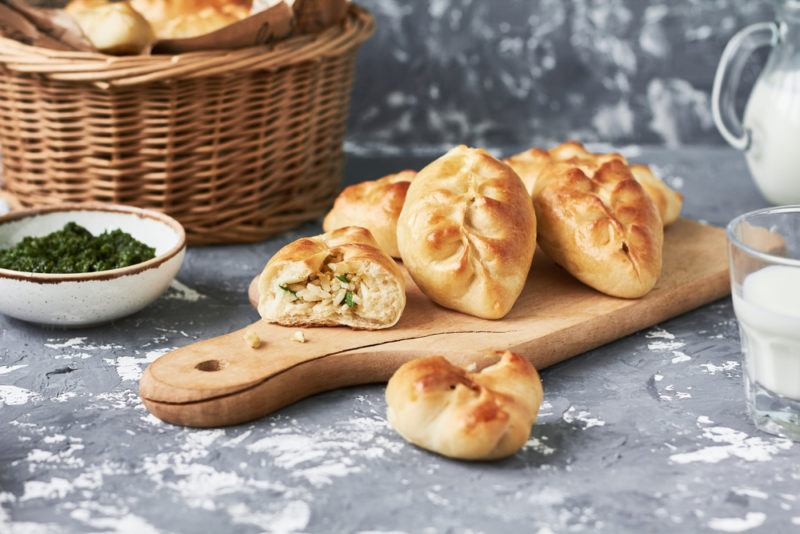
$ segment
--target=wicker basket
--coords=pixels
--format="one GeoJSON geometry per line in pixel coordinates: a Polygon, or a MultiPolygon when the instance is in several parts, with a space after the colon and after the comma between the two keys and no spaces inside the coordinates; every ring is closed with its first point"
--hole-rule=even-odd
{"type": "Polygon", "coordinates": [[[374,32],[374,21],[367,11],[352,5],[346,23],[317,35],[293,37],[269,47],[163,56],[110,57],[101,54],[52,51],[0,38],[0,127],[5,187],[26,207],[68,202],[110,202],[160,210],[180,220],[193,244],[257,241],[320,215],[330,202],[340,181],[343,161],[342,148],[357,48],[374,32]]]}

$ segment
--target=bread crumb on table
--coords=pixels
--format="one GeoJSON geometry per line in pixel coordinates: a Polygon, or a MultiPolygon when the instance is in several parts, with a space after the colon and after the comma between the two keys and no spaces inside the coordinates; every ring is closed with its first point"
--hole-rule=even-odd
{"type": "Polygon", "coordinates": [[[245,333],[244,338],[245,340],[251,348],[256,349],[260,347],[262,343],[262,341],[258,335],[254,332],[249,330],[245,333]]]}
{"type": "Polygon", "coordinates": [[[303,343],[307,341],[302,330],[298,330],[296,331],[295,331],[292,337],[292,340],[296,342],[303,343]]]}

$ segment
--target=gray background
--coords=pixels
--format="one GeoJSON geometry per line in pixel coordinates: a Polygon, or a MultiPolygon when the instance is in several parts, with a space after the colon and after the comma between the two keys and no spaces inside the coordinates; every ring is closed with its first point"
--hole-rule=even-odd
{"type": "MultiPolygon", "coordinates": [[[[351,150],[372,151],[436,150],[459,143],[491,147],[544,144],[572,138],[613,143],[668,144],[723,143],[712,123],[709,102],[714,71],[725,44],[737,30],[752,22],[773,18],[771,2],[746,0],[482,0],[358,0],[376,15],[378,32],[363,48],[359,60],[349,136],[351,150]]],[[[752,80],[763,54],[748,71],[745,80],[752,80]]]]}

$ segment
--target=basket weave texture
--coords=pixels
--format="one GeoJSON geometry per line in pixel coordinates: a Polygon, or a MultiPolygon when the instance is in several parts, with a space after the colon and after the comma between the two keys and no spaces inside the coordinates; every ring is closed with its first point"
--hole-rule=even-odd
{"type": "Polygon", "coordinates": [[[68,202],[111,202],[161,210],[182,222],[192,243],[203,244],[257,241],[320,215],[329,204],[340,182],[343,162],[342,146],[347,118],[356,50],[375,30],[371,14],[353,4],[344,23],[314,36],[296,36],[269,47],[256,47],[233,51],[211,51],[168,56],[110,57],[102,54],[54,51],[0,38],[0,139],[5,187],[25,206],[40,206],[68,202]]]}

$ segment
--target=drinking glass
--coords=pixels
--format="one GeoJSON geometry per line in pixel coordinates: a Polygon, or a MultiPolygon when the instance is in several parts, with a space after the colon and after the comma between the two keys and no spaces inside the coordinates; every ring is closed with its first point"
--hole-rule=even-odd
{"type": "Polygon", "coordinates": [[[769,433],[800,441],[800,204],[759,210],[739,216],[728,225],[730,271],[734,309],[740,328],[747,409],[757,427],[769,433]]]}

